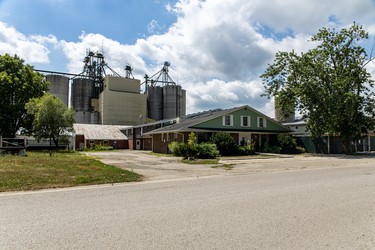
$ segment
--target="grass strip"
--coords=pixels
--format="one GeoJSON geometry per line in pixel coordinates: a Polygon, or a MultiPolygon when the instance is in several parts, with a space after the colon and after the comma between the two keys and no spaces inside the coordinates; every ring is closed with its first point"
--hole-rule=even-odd
{"type": "Polygon", "coordinates": [[[135,173],[115,167],[104,164],[98,160],[80,153],[56,153],[52,154],[40,152],[28,152],[28,157],[23,157],[11,155],[7,155],[0,157],[0,192],[11,191],[17,191],[34,190],[50,188],[56,188],[87,185],[126,182],[141,181],[141,176],[135,173]]]}

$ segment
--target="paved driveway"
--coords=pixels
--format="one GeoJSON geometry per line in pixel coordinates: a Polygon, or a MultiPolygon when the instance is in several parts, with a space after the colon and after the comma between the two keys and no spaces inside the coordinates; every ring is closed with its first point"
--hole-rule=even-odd
{"type": "Polygon", "coordinates": [[[152,154],[148,151],[128,150],[120,151],[88,152],[85,154],[96,157],[106,164],[115,166],[135,172],[144,176],[144,180],[159,180],[189,178],[199,178],[208,176],[250,174],[266,172],[295,171],[306,169],[331,168],[353,166],[358,166],[375,165],[375,157],[371,156],[349,156],[341,155],[319,156],[300,155],[271,157],[267,156],[237,157],[222,157],[218,165],[196,165],[181,163],[179,157],[163,156],[157,156],[152,154]]]}

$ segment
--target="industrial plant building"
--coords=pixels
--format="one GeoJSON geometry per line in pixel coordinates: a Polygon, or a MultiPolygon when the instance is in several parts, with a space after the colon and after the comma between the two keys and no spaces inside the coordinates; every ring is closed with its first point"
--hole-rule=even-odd
{"type": "Polygon", "coordinates": [[[98,110],[100,114],[100,124],[107,125],[134,125],[143,124],[147,117],[147,94],[140,94],[140,80],[120,77],[106,76],[104,80],[104,88],[99,97],[99,101],[98,110]]]}
{"type": "Polygon", "coordinates": [[[103,54],[97,52],[87,51],[87,55],[84,59],[84,64],[83,71],[79,74],[73,74],[57,72],[41,71],[46,74],[46,78],[51,84],[49,88],[49,92],[57,96],[68,106],[75,110],[75,122],[81,124],[122,125],[133,126],[155,121],[184,116],[186,113],[186,91],[179,85],[174,82],[169,75],[170,62],[165,62],[161,70],[151,77],[145,76],[145,82],[141,83],[139,79],[134,79],[130,65],[125,66],[126,74],[124,78],[114,71],[105,63],[103,54]],[[110,74],[105,73],[109,70],[110,74]]]}

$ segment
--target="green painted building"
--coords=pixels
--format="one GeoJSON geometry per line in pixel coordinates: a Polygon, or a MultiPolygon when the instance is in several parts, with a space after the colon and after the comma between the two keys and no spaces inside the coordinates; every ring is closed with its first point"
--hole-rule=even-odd
{"type": "Polygon", "coordinates": [[[228,133],[240,144],[254,143],[257,151],[266,143],[272,145],[276,140],[277,134],[282,133],[288,133],[292,131],[280,123],[247,105],[230,109],[219,109],[206,111],[185,116],[177,119],[173,124],[153,130],[144,134],[145,138],[152,138],[151,147],[152,151],[160,153],[168,153],[168,144],[173,141],[186,142],[189,133],[194,132],[197,136],[198,143],[208,141],[212,134],[219,132],[224,132],[228,133]]]}

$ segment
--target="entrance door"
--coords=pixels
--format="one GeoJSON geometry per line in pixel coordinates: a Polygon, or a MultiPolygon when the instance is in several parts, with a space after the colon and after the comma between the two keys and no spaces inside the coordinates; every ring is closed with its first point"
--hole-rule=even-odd
{"type": "Polygon", "coordinates": [[[141,148],[141,141],[140,140],[136,140],[136,150],[140,150],[141,148]]]}

